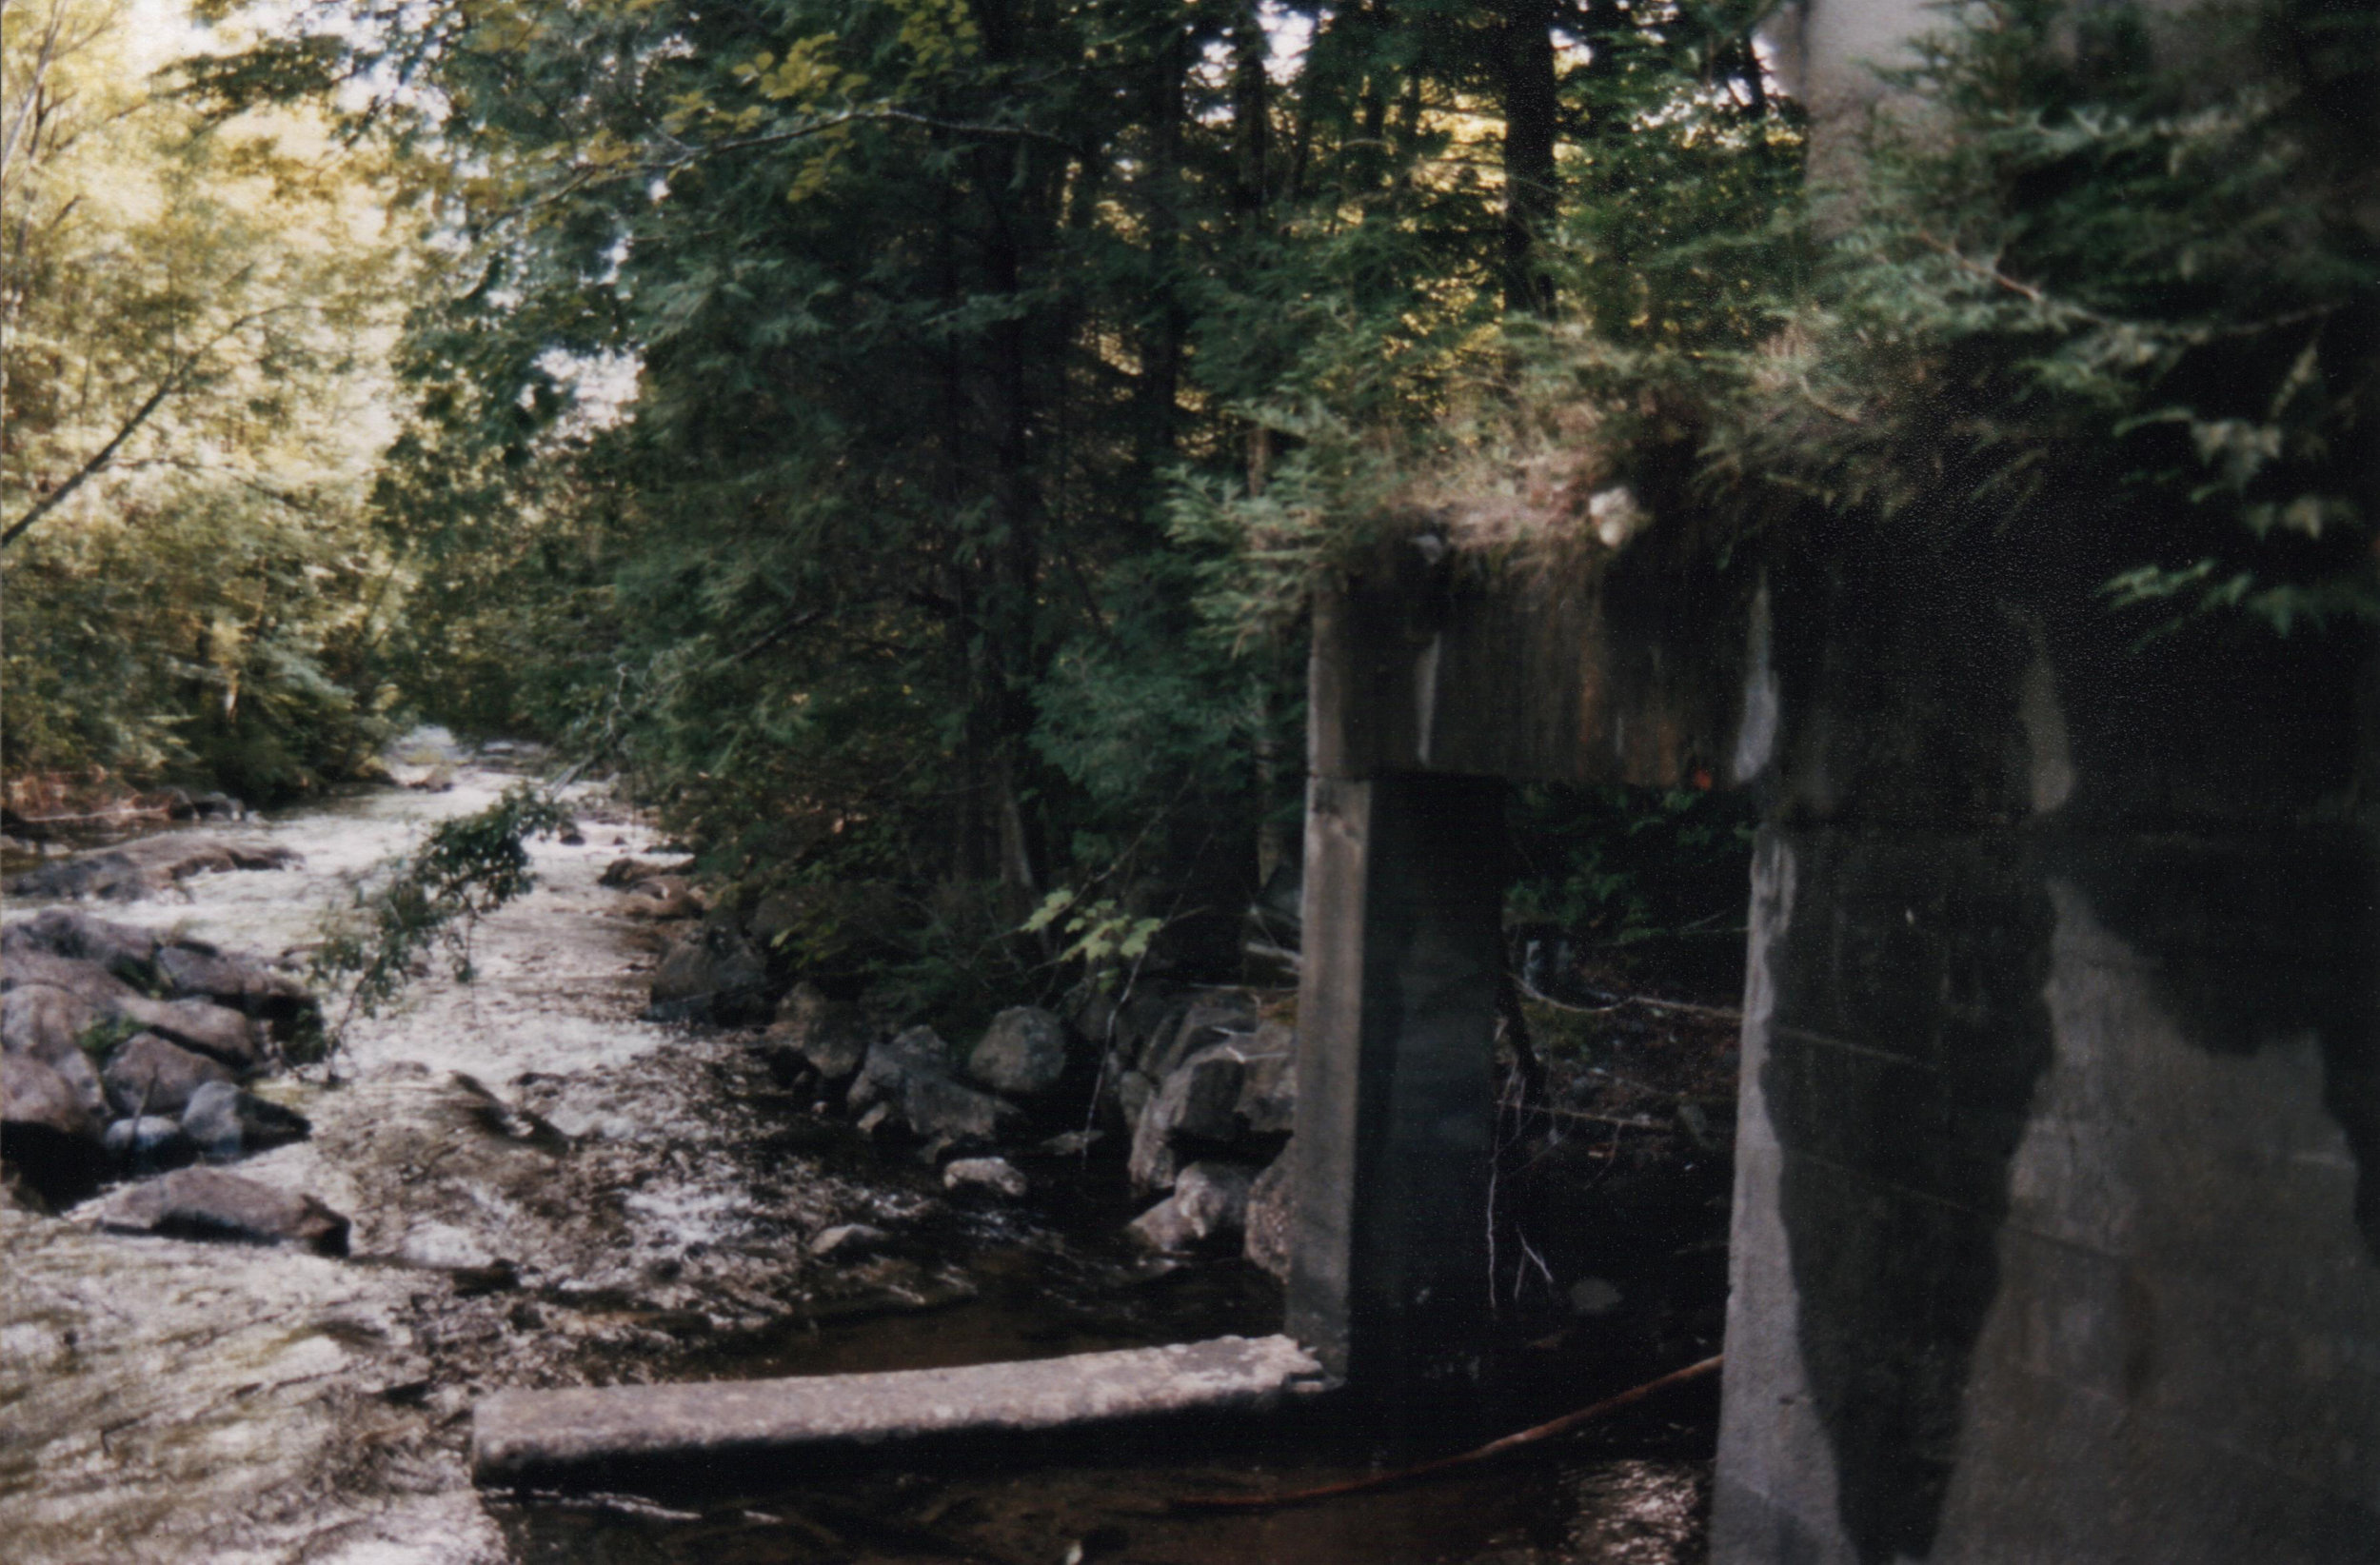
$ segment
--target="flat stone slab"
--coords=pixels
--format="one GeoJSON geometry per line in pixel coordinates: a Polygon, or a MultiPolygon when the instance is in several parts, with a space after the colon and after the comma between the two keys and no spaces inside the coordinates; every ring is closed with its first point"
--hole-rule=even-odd
{"type": "Polygon", "coordinates": [[[471,1464],[477,1483],[508,1484],[627,1461],[700,1459],[811,1448],[863,1446],[908,1439],[1049,1432],[1181,1414],[1265,1410],[1295,1393],[1320,1388],[1322,1368],[1295,1340],[1278,1336],[1258,1338],[1228,1337],[1196,1343],[953,1368],[761,1380],[497,1393],[475,1409],[471,1464]]]}

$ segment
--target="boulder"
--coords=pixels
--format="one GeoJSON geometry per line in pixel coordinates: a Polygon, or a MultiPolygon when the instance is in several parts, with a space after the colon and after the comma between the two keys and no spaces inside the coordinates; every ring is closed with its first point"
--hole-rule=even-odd
{"type": "Polygon", "coordinates": [[[1255,1179],[1249,1191],[1244,1224],[1243,1255],[1250,1262],[1286,1285],[1291,1269],[1293,1222],[1293,1165],[1290,1154],[1286,1151],[1255,1179]]]}
{"type": "Polygon", "coordinates": [[[48,1062],[68,1052],[79,1053],[78,1042],[102,1018],[102,1013],[85,999],[65,989],[46,984],[22,984],[0,993],[0,1050],[30,1055],[48,1062]]]}
{"type": "Polygon", "coordinates": [[[311,1197],[286,1191],[216,1168],[193,1166],[127,1188],[110,1197],[91,1217],[109,1231],[210,1240],[302,1245],[322,1255],[344,1256],[347,1248],[349,1220],[311,1197]]]}
{"type": "Polygon", "coordinates": [[[1160,1083],[1192,1057],[1225,1041],[1253,1040],[1259,1024],[1254,998],[1241,990],[1210,990],[1194,992],[1167,1016],[1130,1063],[1149,1079],[1160,1083]]]}
{"type": "Polygon", "coordinates": [[[179,1126],[201,1156],[210,1162],[231,1161],[248,1153],[304,1139],[310,1135],[310,1123],[304,1116],[278,1103],[223,1082],[206,1082],[194,1089],[180,1116],[179,1126]]]}
{"type": "Polygon", "coordinates": [[[66,1080],[87,1111],[100,1121],[108,1118],[109,1105],[96,1071],[81,1044],[86,1034],[100,1019],[100,1012],[69,993],[44,985],[23,985],[0,995],[0,1052],[24,1056],[50,1067],[66,1080]]]}
{"type": "Polygon", "coordinates": [[[1173,1197],[1169,1195],[1127,1225],[1126,1234],[1136,1243],[1149,1250],[1162,1254],[1186,1252],[1195,1248],[1197,1241],[1187,1220],[1173,1197]]]}
{"type": "Polygon", "coordinates": [[[1116,1106],[1129,1131],[1136,1132],[1151,1100],[1156,1097],[1160,1085],[1137,1070],[1122,1064],[1110,1056],[1110,1069],[1116,1106]]]}
{"type": "Polygon", "coordinates": [[[112,848],[71,856],[21,875],[9,884],[10,894],[31,897],[99,898],[126,901],[149,895],[196,874],[287,868],[302,862],[300,854],[268,842],[228,841],[201,833],[167,833],[136,840],[112,848]]]}
{"type": "Polygon", "coordinates": [[[1247,1067],[1230,1047],[1210,1047],[1168,1075],[1138,1121],[1127,1168],[1136,1190],[1158,1191],[1172,1189],[1185,1152],[1228,1147],[1242,1138],[1245,1127],[1236,1112],[1247,1067]]]}
{"type": "Polygon", "coordinates": [[[279,1021],[293,1020],[303,1012],[319,1013],[319,1003],[293,977],[271,970],[254,959],[226,952],[204,941],[182,940],[159,947],[155,959],[156,973],[172,999],[208,999],[249,1016],[279,1021]]]}
{"type": "Polygon", "coordinates": [[[208,1082],[230,1083],[234,1077],[227,1067],[208,1058],[182,1048],[151,1033],[143,1032],[128,1040],[113,1052],[101,1077],[109,1100],[119,1115],[161,1114],[179,1118],[199,1087],[208,1082]]]}
{"type": "Polygon", "coordinates": [[[915,1074],[948,1076],[953,1065],[947,1044],[928,1026],[907,1028],[893,1038],[871,1044],[846,1099],[847,1107],[856,1114],[881,1102],[899,1103],[905,1081],[915,1074]]]}
{"type": "Polygon", "coordinates": [[[176,1044],[209,1057],[239,1072],[253,1071],[265,1061],[253,1023],[242,1013],[199,998],[162,1001],[127,994],[109,1002],[113,1013],[176,1044]]]}
{"type": "Polygon", "coordinates": [[[704,904],[688,881],[677,875],[660,875],[634,881],[624,888],[628,901],[623,910],[629,917],[659,921],[699,918],[704,914],[704,904]]]}
{"type": "Polygon", "coordinates": [[[1021,1125],[1023,1115],[1015,1105],[998,1097],[968,1086],[948,1076],[916,1075],[905,1081],[900,1106],[904,1119],[915,1134],[944,1151],[991,1145],[1021,1125]]]}
{"type": "Polygon", "coordinates": [[[177,1119],[161,1116],[147,1116],[136,1119],[119,1119],[107,1127],[103,1142],[110,1159],[118,1168],[134,1175],[148,1175],[186,1165],[195,1159],[197,1152],[177,1119]]]}
{"type": "Polygon", "coordinates": [[[928,1027],[916,1027],[872,1046],[846,1098],[846,1107],[863,1115],[863,1126],[872,1135],[891,1130],[896,1122],[919,1138],[947,1150],[990,1144],[1022,1120],[1017,1106],[957,1080],[948,1046],[928,1027]]]}
{"type": "Polygon", "coordinates": [[[160,939],[153,931],[53,907],[10,927],[0,938],[0,955],[12,956],[20,950],[47,952],[57,957],[95,962],[132,986],[144,986],[151,981],[153,961],[160,948],[160,939]]]}
{"type": "Polygon", "coordinates": [[[1297,1034],[1284,1020],[1264,1020],[1249,1042],[1227,1044],[1246,1067],[1236,1109],[1249,1138],[1286,1138],[1294,1131],[1297,1098],[1297,1034]]]}
{"type": "Polygon", "coordinates": [[[1029,1191],[1029,1182],[1022,1173],[1002,1158],[968,1158],[956,1159],[944,1166],[942,1176],[945,1189],[953,1192],[977,1191],[1011,1199],[1022,1199],[1029,1191]]]}
{"type": "Polygon", "coordinates": [[[723,925],[710,925],[690,932],[674,943],[654,974],[646,1020],[729,1024],[759,1019],[764,1013],[767,974],[762,956],[736,929],[723,925]]]}
{"type": "Polygon", "coordinates": [[[1119,1053],[1127,1064],[1136,1060],[1151,1036],[1174,1015],[1185,993],[1180,985],[1164,980],[1149,980],[1134,984],[1120,994],[1094,990],[1084,997],[1071,1017],[1076,1031],[1098,1046],[1119,1053]]]}
{"type": "Polygon", "coordinates": [[[1137,1244],[1160,1253],[1178,1253],[1224,1247],[1243,1232],[1251,1190],[1251,1171],[1241,1165],[1201,1160],[1180,1170],[1172,1193],[1128,1224],[1126,1233],[1137,1244]]]}
{"type": "Polygon", "coordinates": [[[93,897],[125,901],[146,895],[156,888],[130,857],[117,850],[77,854],[41,865],[9,880],[4,888],[8,896],[28,899],[76,899],[93,897]]]}
{"type": "Polygon", "coordinates": [[[0,1157],[45,1200],[52,1205],[80,1199],[94,1189],[107,1169],[101,1128],[74,1086],[60,1072],[24,1053],[0,1054],[0,1157]]]}
{"type": "Polygon", "coordinates": [[[624,889],[638,881],[661,872],[660,867],[633,858],[625,856],[612,861],[599,876],[598,884],[605,889],[624,889]]]}
{"type": "Polygon", "coordinates": [[[1019,1006],[1000,1011],[967,1058],[967,1072],[976,1081],[1000,1093],[1029,1098],[1048,1093],[1059,1085],[1070,1062],[1065,1026],[1056,1015],[1038,1007],[1019,1006]]]}
{"type": "Polygon", "coordinates": [[[1179,1173],[1171,1199],[1195,1239],[1201,1244],[1237,1240],[1243,1235],[1255,1171],[1245,1165],[1213,1160],[1200,1160],[1185,1167],[1179,1173]]]}
{"type": "Polygon", "coordinates": [[[828,1227],[815,1236],[809,1245],[811,1255],[820,1258],[855,1258],[877,1251],[889,1241],[891,1236],[883,1230],[864,1223],[848,1223],[828,1227]]]}
{"type": "Polygon", "coordinates": [[[791,1048],[830,1086],[851,1079],[863,1065],[876,1030],[859,1005],[829,1000],[813,985],[800,983],[784,997],[765,1036],[768,1041],[791,1048]]]}
{"type": "Polygon", "coordinates": [[[102,1005],[110,998],[136,993],[132,986],[95,961],[61,957],[53,952],[25,944],[7,949],[0,957],[0,990],[36,985],[63,990],[90,1005],[102,1005]]]}

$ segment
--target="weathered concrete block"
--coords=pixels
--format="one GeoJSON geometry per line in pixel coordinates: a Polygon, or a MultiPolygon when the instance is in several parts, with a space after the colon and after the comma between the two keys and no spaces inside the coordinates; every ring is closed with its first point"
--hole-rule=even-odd
{"type": "Polygon", "coordinates": [[[1282,1336],[1252,1339],[1229,1337],[1197,1343],[958,1368],[753,1381],[498,1393],[474,1410],[472,1475],[483,1485],[562,1479],[636,1461],[716,1459],[766,1453],[873,1445],[929,1437],[1011,1438],[1017,1436],[1186,1414],[1261,1411],[1320,1383],[1320,1366],[1295,1342],[1282,1336]]]}

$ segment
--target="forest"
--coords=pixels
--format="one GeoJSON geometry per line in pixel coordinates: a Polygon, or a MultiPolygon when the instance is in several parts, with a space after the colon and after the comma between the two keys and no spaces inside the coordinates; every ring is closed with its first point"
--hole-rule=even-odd
{"type": "MultiPolygon", "coordinates": [[[[418,720],[549,742],[652,804],[731,905],[782,898],[781,956],[940,1016],[980,1015],[1043,982],[1062,928],[1079,955],[1154,936],[1184,965],[1229,961],[1241,908],[1295,856],[1303,783],[1304,623],[1315,586],[1384,525],[1424,524],[1515,556],[1681,515],[1723,542],[1836,519],[1996,541],[2151,516],[2104,601],[2144,637],[2309,637],[2378,620],[2380,239],[2371,223],[2380,67],[2370,0],[2268,0],[2181,28],[2132,7],[1987,0],[1952,8],[1871,129],[1860,177],[1804,168],[1803,116],[1759,37],[1759,0],[599,0],[332,1],[8,0],[0,149],[0,563],[6,586],[5,746],[11,811],[178,782],[269,804],[370,775],[388,738],[418,720]],[[2217,79],[2192,66],[2210,48],[2244,64],[2217,79]]],[[[1516,913],[1616,938],[1692,923],[1741,896],[1737,818],[1692,790],[1523,795],[1534,836],[1516,913]]]]}

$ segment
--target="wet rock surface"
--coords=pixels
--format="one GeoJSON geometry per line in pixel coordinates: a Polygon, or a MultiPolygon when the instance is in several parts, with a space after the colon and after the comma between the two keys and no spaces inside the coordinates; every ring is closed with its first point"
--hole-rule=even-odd
{"type": "Polygon", "coordinates": [[[216,1168],[187,1168],[131,1185],[77,1214],[78,1219],[117,1234],[149,1234],[181,1238],[263,1244],[294,1244],[328,1257],[347,1254],[349,1219],[313,1199],[216,1168]]]}
{"type": "Polygon", "coordinates": [[[10,879],[5,888],[8,896],[23,898],[96,898],[123,901],[153,895],[195,875],[288,868],[298,861],[294,850],[270,842],[224,840],[205,833],[175,833],[144,839],[123,845],[72,855],[10,879]]]}

